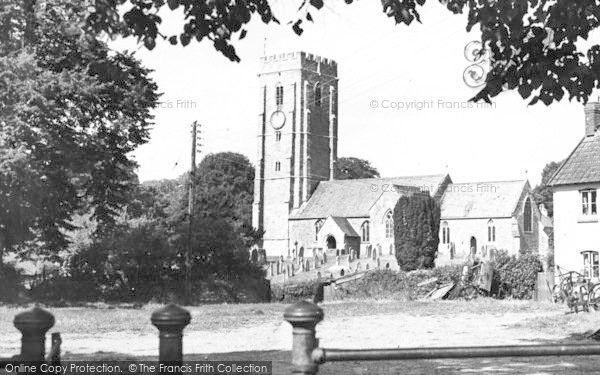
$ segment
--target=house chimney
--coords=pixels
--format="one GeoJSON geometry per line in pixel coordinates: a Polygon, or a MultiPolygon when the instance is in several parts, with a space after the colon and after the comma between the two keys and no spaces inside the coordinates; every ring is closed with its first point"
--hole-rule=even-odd
{"type": "Polygon", "coordinates": [[[600,127],[600,102],[588,102],[585,106],[584,110],[585,114],[585,128],[586,132],[585,133],[586,137],[590,137],[595,135],[597,131],[600,127]]]}

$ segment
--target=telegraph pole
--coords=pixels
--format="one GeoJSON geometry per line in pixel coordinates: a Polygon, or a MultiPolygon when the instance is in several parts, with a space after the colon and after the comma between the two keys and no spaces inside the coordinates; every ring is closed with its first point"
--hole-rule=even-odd
{"type": "Polygon", "coordinates": [[[187,303],[191,303],[192,295],[192,258],[193,238],[192,233],[193,229],[194,207],[195,183],[196,158],[199,135],[200,130],[198,129],[199,125],[196,120],[192,124],[192,132],[191,167],[190,171],[189,186],[188,209],[188,238],[187,249],[185,259],[186,268],[185,273],[185,294],[187,303]]]}

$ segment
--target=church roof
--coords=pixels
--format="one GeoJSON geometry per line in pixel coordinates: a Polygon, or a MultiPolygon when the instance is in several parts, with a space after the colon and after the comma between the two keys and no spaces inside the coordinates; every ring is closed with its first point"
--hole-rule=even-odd
{"type": "Polygon", "coordinates": [[[585,137],[578,145],[572,153],[556,172],[550,181],[551,186],[585,183],[600,182],[600,131],[593,136],[585,137]]]}
{"type": "Polygon", "coordinates": [[[384,192],[392,190],[394,186],[408,187],[420,191],[430,191],[432,195],[439,195],[444,181],[449,176],[445,175],[430,175],[426,176],[416,176],[346,180],[321,181],[306,204],[297,211],[291,215],[290,219],[311,219],[326,218],[330,216],[341,217],[368,217],[370,209],[374,205],[384,192]]]}
{"type": "Polygon", "coordinates": [[[356,231],[353,228],[346,218],[340,217],[331,217],[331,218],[334,222],[346,236],[351,237],[360,237],[356,231]]]}
{"type": "Polygon", "coordinates": [[[530,184],[525,180],[519,180],[515,181],[483,182],[451,184],[449,184],[441,200],[441,215],[442,219],[485,218],[501,218],[512,217],[520,201],[524,191],[530,184]]]}

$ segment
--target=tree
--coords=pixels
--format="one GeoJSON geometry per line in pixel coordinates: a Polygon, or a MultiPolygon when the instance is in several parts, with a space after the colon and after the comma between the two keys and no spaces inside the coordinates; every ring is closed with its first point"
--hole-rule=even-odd
{"type": "Polygon", "coordinates": [[[35,251],[42,255],[54,256],[69,243],[65,232],[74,229],[71,220],[73,214],[82,211],[91,211],[100,231],[114,223],[114,218],[129,200],[130,192],[136,184],[134,174],[135,162],[128,156],[134,149],[148,140],[152,117],[149,112],[158,102],[157,86],[149,77],[150,71],[142,67],[133,54],[112,52],[94,33],[83,29],[87,15],[86,4],[63,0],[49,0],[42,2],[25,0],[5,3],[0,12],[0,253],[29,240],[35,241],[35,251]]]}
{"type": "Polygon", "coordinates": [[[335,178],[339,180],[352,179],[371,178],[380,177],[379,173],[375,167],[371,166],[370,162],[366,160],[353,157],[342,157],[337,159],[334,172],[335,178]]]}
{"type": "Polygon", "coordinates": [[[393,215],[394,229],[394,236],[396,255],[400,268],[405,271],[409,271],[417,269],[434,267],[438,249],[440,220],[441,213],[440,208],[435,199],[426,194],[416,193],[410,196],[401,196],[394,209],[393,215]]]}
{"type": "MultiPolygon", "coordinates": [[[[468,13],[466,31],[479,27],[482,44],[490,53],[490,69],[484,88],[472,99],[490,102],[492,98],[507,90],[517,90],[524,99],[531,98],[530,105],[541,101],[547,105],[560,100],[567,94],[569,99],[586,102],[594,89],[600,84],[600,45],[596,44],[588,47],[575,43],[580,39],[587,40],[591,32],[600,27],[600,5],[588,0],[438,0],[453,14],[468,13]]],[[[240,61],[232,44],[232,37],[243,39],[247,32],[246,27],[253,17],[259,16],[264,23],[278,22],[271,10],[267,0],[215,0],[193,2],[188,0],[137,0],[129,8],[121,9],[127,0],[96,0],[94,5],[89,7],[87,27],[95,31],[104,31],[112,35],[136,36],[149,50],[155,47],[157,38],[167,39],[172,44],[188,45],[193,39],[199,41],[210,40],[216,49],[233,61],[240,61]],[[185,18],[179,35],[164,35],[161,29],[161,19],[158,13],[166,4],[170,10],[183,11],[185,18]]],[[[381,0],[383,12],[398,24],[411,25],[414,21],[421,22],[419,9],[426,4],[426,0],[381,0]]],[[[313,21],[312,13],[324,8],[324,0],[302,0],[300,4],[297,21],[291,23],[291,27],[299,36],[303,31],[303,21],[313,21]]],[[[344,0],[348,5],[354,0],[344,0]]]]}
{"type": "Polygon", "coordinates": [[[542,178],[540,184],[535,187],[533,191],[535,200],[537,204],[544,204],[548,212],[548,217],[553,217],[553,195],[552,188],[548,184],[550,180],[563,163],[564,161],[558,162],[551,162],[547,164],[544,168],[542,172],[542,178]]]}

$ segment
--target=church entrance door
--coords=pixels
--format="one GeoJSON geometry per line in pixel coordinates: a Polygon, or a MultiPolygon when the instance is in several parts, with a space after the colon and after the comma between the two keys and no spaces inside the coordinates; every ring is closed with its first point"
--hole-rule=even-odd
{"type": "Polygon", "coordinates": [[[477,241],[475,237],[473,236],[472,235],[470,242],[470,251],[474,253],[472,254],[475,255],[477,250],[477,241]]]}
{"type": "Polygon", "coordinates": [[[336,249],[337,247],[336,241],[335,237],[330,235],[331,236],[328,236],[326,240],[326,244],[328,249],[336,249]]]}

